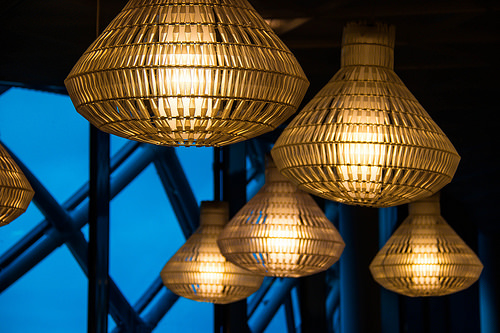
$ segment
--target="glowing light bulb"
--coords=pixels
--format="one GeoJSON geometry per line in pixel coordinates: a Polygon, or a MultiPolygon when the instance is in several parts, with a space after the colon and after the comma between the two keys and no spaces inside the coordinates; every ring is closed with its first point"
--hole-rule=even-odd
{"type": "Polygon", "coordinates": [[[270,157],[268,156],[266,170],[266,181],[264,185],[250,201],[232,218],[218,238],[218,243],[222,254],[231,262],[246,269],[266,276],[287,277],[300,277],[326,270],[338,260],[344,248],[344,243],[340,235],[309,194],[302,192],[293,184],[280,174],[270,157]]]}
{"type": "Polygon", "coordinates": [[[386,289],[411,297],[447,295],[467,288],[479,278],[483,267],[478,257],[453,230],[440,215],[439,200],[439,193],[432,196],[409,204],[409,215],[377,254],[370,265],[370,270],[374,279],[386,289]]]}
{"type": "Polygon", "coordinates": [[[394,72],[394,56],[395,30],[393,26],[382,24],[349,23],[345,26],[342,44],[341,68],[288,125],[277,140],[271,152],[279,170],[302,190],[324,198],[348,204],[378,207],[395,206],[429,196],[451,181],[460,159],[452,144],[394,72]]]}
{"type": "Polygon", "coordinates": [[[223,304],[234,302],[247,297],[257,290],[262,283],[263,277],[247,271],[227,261],[221,254],[216,242],[217,238],[228,219],[228,206],[226,202],[209,202],[203,201],[200,210],[200,226],[195,232],[167,263],[161,272],[161,276],[165,286],[177,295],[197,301],[209,302],[223,304]]]}

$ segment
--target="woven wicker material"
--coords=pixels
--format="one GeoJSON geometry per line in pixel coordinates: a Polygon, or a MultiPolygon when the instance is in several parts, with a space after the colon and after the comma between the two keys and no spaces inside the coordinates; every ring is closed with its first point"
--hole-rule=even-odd
{"type": "Polygon", "coordinates": [[[228,262],[221,254],[216,242],[218,236],[228,220],[228,206],[226,202],[202,202],[201,209],[200,226],[196,231],[167,263],[161,272],[161,277],[166,287],[177,295],[197,301],[225,304],[237,301],[246,298],[259,289],[263,281],[263,277],[247,271],[228,262]]]}
{"type": "Polygon", "coordinates": [[[126,6],[82,56],[70,73],[65,82],[69,94],[78,112],[90,122],[103,131],[136,141],[173,146],[220,146],[245,140],[273,130],[295,112],[305,93],[309,84],[300,66],[290,51],[246,0],[172,0],[146,1],[130,0],[126,6]]]}
{"type": "Polygon", "coordinates": [[[344,247],[344,243],[339,233],[316,204],[310,195],[301,191],[280,174],[270,158],[266,170],[266,183],[252,199],[232,218],[219,237],[218,243],[222,253],[228,260],[244,268],[266,276],[289,277],[297,277],[313,274],[327,269],[339,259],[344,247]]]}
{"type": "Polygon", "coordinates": [[[410,204],[410,214],[374,258],[370,266],[370,270],[375,280],[386,289],[408,296],[437,296],[449,294],[465,289],[477,281],[481,273],[483,266],[477,256],[453,230],[440,215],[439,194],[430,197],[410,204]]]}
{"type": "Polygon", "coordinates": [[[0,227],[8,224],[25,212],[34,195],[34,192],[25,176],[9,154],[1,144],[0,147],[0,227]]]}
{"type": "Polygon", "coordinates": [[[349,204],[378,207],[384,207],[398,205],[431,195],[450,182],[456,170],[460,158],[449,140],[405,86],[393,70],[394,27],[381,24],[369,26],[352,22],[344,28],[341,68],[328,83],[299,113],[291,122],[278,139],[272,151],[273,158],[282,173],[297,184],[303,190],[327,199],[349,204]]]}

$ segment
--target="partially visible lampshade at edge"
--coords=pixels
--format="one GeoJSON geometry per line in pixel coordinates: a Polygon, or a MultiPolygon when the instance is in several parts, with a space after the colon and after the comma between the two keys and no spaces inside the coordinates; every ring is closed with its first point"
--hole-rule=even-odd
{"type": "Polygon", "coordinates": [[[168,146],[221,146],[245,140],[273,130],[296,111],[309,85],[304,73],[294,56],[263,19],[246,0],[162,0],[156,1],[130,0],[124,8],[86,51],[72,69],[65,81],[68,92],[78,112],[94,125],[103,131],[132,140],[168,146]]]}
{"type": "Polygon", "coordinates": [[[409,215],[377,254],[370,265],[370,270],[375,280],[385,288],[400,294],[413,297],[422,296],[438,296],[450,294],[467,288],[477,281],[481,273],[483,266],[477,256],[446,222],[440,214],[439,193],[435,195],[409,204],[409,215]]]}
{"type": "Polygon", "coordinates": [[[245,298],[258,290],[263,281],[263,277],[243,269],[227,261],[220,252],[216,242],[218,236],[228,220],[228,206],[226,202],[213,202],[203,201],[200,208],[200,226],[195,232],[167,263],[161,271],[161,277],[165,286],[177,295],[193,300],[221,304],[231,303],[245,298]]]}
{"type": "Polygon", "coordinates": [[[302,192],[293,184],[279,173],[270,156],[267,161],[265,184],[257,193],[229,222],[219,237],[218,243],[222,253],[228,260],[244,268],[263,275],[281,277],[297,277],[309,275],[326,270],[338,260],[343,250],[345,245],[339,233],[309,194],[302,192]]]}
{"type": "Polygon", "coordinates": [[[324,198],[348,204],[377,207],[395,206],[413,201],[433,194],[451,181],[457,168],[460,158],[450,141],[407,88],[393,70],[394,62],[395,30],[393,26],[382,24],[349,23],[344,28],[342,44],[341,68],[333,77],[290,123],[281,134],[272,150],[272,154],[278,168],[288,178],[294,182],[303,190],[324,198]]]}
{"type": "Polygon", "coordinates": [[[26,211],[34,195],[34,191],[23,173],[2,145],[0,143],[0,226],[5,226],[14,220],[26,211]]]}

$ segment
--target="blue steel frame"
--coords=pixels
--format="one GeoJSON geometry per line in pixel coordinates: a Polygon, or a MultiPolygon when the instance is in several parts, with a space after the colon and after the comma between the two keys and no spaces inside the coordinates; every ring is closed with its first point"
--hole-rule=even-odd
{"type": "MultiPolygon", "coordinates": [[[[158,323],[179,298],[163,286],[159,275],[151,284],[133,307],[126,299],[112,279],[107,274],[107,267],[94,267],[101,270],[101,275],[89,275],[90,263],[95,263],[96,258],[89,257],[89,245],[80,229],[89,222],[91,187],[89,183],[83,184],[64,204],[59,204],[14,153],[8,151],[27,177],[35,191],[34,203],[46,218],[42,221],[7,251],[0,256],[0,293],[7,288],[62,244],[66,244],[85,274],[91,279],[104,279],[108,281],[109,306],[97,305],[98,292],[94,289],[93,296],[89,293],[89,303],[92,296],[95,303],[91,309],[89,304],[89,332],[107,332],[107,323],[102,323],[102,318],[109,312],[117,326],[112,333],[137,332],[141,333],[152,332],[158,323]]],[[[108,168],[104,165],[104,179],[109,179],[109,202],[149,165],[153,162],[185,238],[189,237],[198,225],[199,208],[181,165],[173,148],[153,146],[130,141],[108,161],[102,154],[109,154],[109,148],[105,147],[95,163],[109,164],[109,177],[106,174],[108,168]]],[[[262,288],[237,310],[233,307],[222,310],[226,317],[221,323],[220,330],[230,332],[230,321],[235,311],[246,311],[247,326],[251,333],[263,332],[269,324],[279,309],[283,304],[285,310],[288,332],[295,332],[300,322],[299,314],[293,311],[291,292],[298,283],[298,279],[286,279],[266,278],[262,288]]],[[[263,174],[265,145],[254,139],[226,150],[220,166],[225,172],[223,179],[225,195],[233,198],[235,191],[241,191],[241,186],[235,187],[229,177],[235,177],[234,172],[240,173],[239,177],[243,187],[252,179],[263,174]],[[249,175],[241,179],[241,172],[245,171],[247,159],[250,163],[249,175]],[[237,163],[236,169],[231,164],[237,163]]],[[[332,288],[328,297],[338,300],[338,288],[332,288]]],[[[91,145],[91,151],[102,149],[99,145],[91,145]]],[[[107,246],[106,232],[100,246],[107,246]]],[[[330,307],[328,312],[333,317],[334,310],[330,307]]],[[[106,186],[106,181],[101,179],[101,186],[106,186]]],[[[98,265],[108,265],[105,260],[98,265]]],[[[101,214],[106,215],[106,206],[101,214]]],[[[109,144],[101,137],[105,146],[109,144]]],[[[91,168],[103,168],[95,165],[91,168]]],[[[233,209],[238,210],[238,203],[233,209]]]]}

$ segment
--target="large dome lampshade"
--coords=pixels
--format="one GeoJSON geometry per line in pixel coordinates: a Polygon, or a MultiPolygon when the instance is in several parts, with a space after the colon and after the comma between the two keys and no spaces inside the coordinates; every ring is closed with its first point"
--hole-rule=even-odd
{"type": "Polygon", "coordinates": [[[370,270],[374,279],[385,288],[400,294],[413,297],[422,296],[438,296],[450,294],[467,288],[477,281],[481,273],[483,266],[477,256],[446,222],[440,214],[439,193],[432,196],[409,204],[409,215],[377,254],[370,265],[370,270]]]}
{"type": "Polygon", "coordinates": [[[229,209],[226,202],[211,202],[205,201],[201,203],[200,214],[200,226],[195,232],[167,263],[161,271],[161,277],[165,286],[177,295],[193,300],[221,304],[234,302],[246,298],[259,289],[263,281],[263,277],[243,269],[227,261],[221,254],[217,245],[217,238],[228,220],[229,209]]]}
{"type": "Polygon", "coordinates": [[[433,194],[451,181],[457,168],[460,158],[450,141],[403,83],[393,70],[395,35],[395,27],[384,24],[348,23],[344,29],[342,44],[341,68],[333,77],[290,123],[278,139],[272,150],[272,155],[279,170],[303,190],[324,198],[348,204],[377,207],[395,206],[413,201],[433,194]]]}
{"type": "Polygon", "coordinates": [[[341,236],[310,195],[297,189],[295,185],[279,173],[270,156],[266,168],[266,180],[264,185],[257,193],[229,222],[219,237],[218,243],[222,253],[228,260],[244,268],[263,275],[281,277],[297,277],[309,275],[326,270],[338,260],[345,246],[341,236]]]}
{"type": "Polygon", "coordinates": [[[72,69],[65,81],[68,92],[78,112],[100,130],[132,140],[168,146],[221,146],[245,140],[275,129],[296,111],[309,85],[304,73],[292,53],[246,0],[163,0],[157,1],[131,0],[87,50],[72,69]]]}
{"type": "Polygon", "coordinates": [[[34,195],[34,191],[23,173],[3,146],[0,143],[0,227],[8,224],[25,212],[29,205],[34,195]]]}

